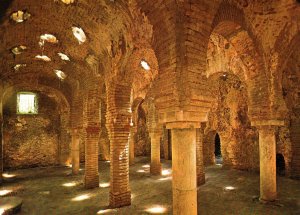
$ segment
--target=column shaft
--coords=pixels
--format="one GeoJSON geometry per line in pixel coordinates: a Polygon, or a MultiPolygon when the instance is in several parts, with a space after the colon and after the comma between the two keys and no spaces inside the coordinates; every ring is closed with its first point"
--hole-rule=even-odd
{"type": "Polygon", "coordinates": [[[80,138],[79,137],[78,131],[73,131],[72,138],[72,145],[71,149],[72,159],[72,173],[75,175],[79,173],[80,163],[80,155],[79,142],[80,138]]]}
{"type": "Polygon", "coordinates": [[[129,165],[133,165],[134,163],[135,154],[134,153],[134,138],[135,130],[136,130],[133,126],[130,130],[129,149],[129,165]]]}
{"type": "Polygon", "coordinates": [[[4,164],[3,159],[3,124],[2,117],[0,114],[0,184],[2,184],[3,178],[2,173],[3,175],[3,162],[4,164]]]}
{"type": "Polygon", "coordinates": [[[199,128],[197,129],[196,130],[196,151],[197,175],[197,186],[203,185],[205,182],[204,162],[203,159],[203,129],[199,128]]]}
{"type": "Polygon", "coordinates": [[[88,127],[86,130],[87,134],[86,133],[85,152],[85,187],[88,188],[92,188],[99,187],[99,183],[98,162],[98,148],[99,132],[99,128],[88,127]]]}
{"type": "Polygon", "coordinates": [[[172,170],[173,178],[172,182],[173,190],[173,215],[197,215],[197,193],[196,170],[196,129],[172,129],[172,170]]]}
{"type": "Polygon", "coordinates": [[[271,127],[265,126],[264,126],[259,129],[259,143],[260,165],[260,199],[263,201],[273,201],[275,200],[277,196],[276,185],[276,146],[275,129],[271,127]]]}
{"type": "Polygon", "coordinates": [[[153,175],[161,175],[162,168],[160,160],[160,139],[161,135],[157,132],[158,133],[152,133],[151,136],[151,156],[150,173],[153,175]]]}
{"type": "Polygon", "coordinates": [[[124,206],[127,206],[131,204],[131,193],[129,185],[129,140],[130,130],[131,114],[129,110],[131,106],[130,103],[131,87],[126,85],[121,85],[113,83],[107,85],[107,102],[106,125],[109,133],[110,141],[110,196],[109,200],[111,208],[116,208],[124,206]]]}

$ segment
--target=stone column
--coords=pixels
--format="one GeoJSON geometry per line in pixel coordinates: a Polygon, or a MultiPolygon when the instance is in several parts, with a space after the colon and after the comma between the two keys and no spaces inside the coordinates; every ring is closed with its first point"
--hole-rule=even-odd
{"type": "Polygon", "coordinates": [[[2,177],[3,171],[3,118],[1,114],[1,110],[0,112],[0,184],[2,184],[3,180],[3,175],[2,177]]]}
{"type": "Polygon", "coordinates": [[[275,127],[271,126],[260,126],[259,129],[259,143],[260,165],[260,200],[265,201],[272,201],[276,200],[277,196],[276,179],[276,146],[275,127]]]}
{"type": "Polygon", "coordinates": [[[172,182],[173,198],[173,215],[197,215],[197,193],[196,170],[196,129],[192,128],[172,128],[172,172],[173,178],[172,182]]]}
{"type": "Polygon", "coordinates": [[[163,129],[163,133],[162,135],[163,141],[162,139],[163,143],[163,156],[165,160],[168,160],[169,156],[169,144],[168,135],[168,131],[164,125],[163,129]]]}
{"type": "Polygon", "coordinates": [[[78,131],[77,129],[73,129],[72,134],[72,144],[71,148],[72,166],[72,172],[75,176],[76,175],[79,173],[80,163],[80,153],[79,144],[80,140],[79,136],[78,131]]]}
{"type": "Polygon", "coordinates": [[[98,147],[99,135],[100,131],[99,127],[87,127],[86,130],[85,154],[85,187],[89,189],[90,188],[94,188],[99,187],[99,183],[98,162],[98,147]]]}
{"type": "Polygon", "coordinates": [[[160,144],[161,134],[158,132],[152,132],[154,133],[150,133],[151,143],[151,156],[150,173],[153,175],[161,175],[162,168],[160,160],[160,144]]]}
{"type": "Polygon", "coordinates": [[[204,162],[203,153],[203,128],[197,128],[196,131],[196,155],[197,177],[197,186],[203,185],[205,182],[204,162]]]}
{"type": "MultiPolygon", "coordinates": [[[[2,97],[2,93],[0,90],[0,184],[2,184],[3,178],[2,173],[3,175],[3,114],[2,97]]],[[[0,89],[1,91],[1,87],[0,89]]]]}
{"type": "Polygon", "coordinates": [[[132,126],[130,130],[129,145],[129,165],[133,165],[134,163],[135,154],[134,153],[134,145],[135,147],[134,140],[134,135],[136,131],[136,127],[132,126]]]}

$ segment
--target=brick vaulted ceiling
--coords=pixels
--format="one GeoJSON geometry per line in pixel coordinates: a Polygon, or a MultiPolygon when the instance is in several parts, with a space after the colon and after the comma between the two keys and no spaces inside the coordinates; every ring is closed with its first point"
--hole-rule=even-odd
{"type": "MultiPolygon", "coordinates": [[[[75,0],[70,4],[66,4],[61,0],[42,0],[38,1],[26,0],[7,0],[1,5],[0,38],[0,76],[6,83],[15,84],[39,84],[61,89],[66,96],[72,96],[72,91],[77,87],[78,83],[84,86],[87,80],[93,77],[108,79],[115,75],[129,75],[131,68],[127,65],[133,65],[132,71],[137,72],[140,59],[148,58],[159,75],[152,87],[156,89],[156,102],[162,113],[161,118],[165,121],[178,119],[177,113],[182,111],[192,120],[199,121],[199,118],[195,118],[194,113],[206,115],[211,102],[207,79],[211,71],[207,59],[210,47],[211,34],[215,38],[221,35],[236,49],[236,54],[240,55],[240,64],[246,67],[248,81],[258,81],[257,77],[264,77],[270,80],[263,92],[264,97],[257,101],[253,100],[253,104],[270,109],[279,110],[281,107],[262,104],[263,100],[268,101],[272,98],[280,103],[282,99],[275,96],[281,90],[279,81],[285,62],[285,58],[291,51],[291,44],[299,42],[298,38],[300,13],[299,4],[294,0],[269,0],[261,1],[239,0],[218,0],[214,1],[206,0],[127,0],[75,0]],[[11,14],[19,10],[27,11],[31,16],[23,22],[17,23],[10,19],[11,14]],[[84,30],[87,40],[80,45],[72,33],[72,27],[78,27],[84,30]],[[59,42],[53,44],[45,42],[43,46],[39,44],[42,34],[53,34],[59,42]],[[53,70],[61,70],[68,76],[61,84],[53,70]],[[15,47],[21,45],[28,47],[21,54],[15,55],[11,50],[15,47]],[[35,55],[47,55],[52,61],[46,62],[35,59],[35,55]],[[71,61],[63,61],[57,53],[65,53],[71,61]],[[93,72],[94,61],[97,69],[93,72]],[[21,65],[19,69],[13,69],[17,65],[21,65]],[[118,72],[113,71],[113,67],[117,68],[118,72]]],[[[137,97],[146,94],[146,82],[153,81],[154,77],[133,74],[131,78],[138,80],[134,82],[133,86],[143,91],[135,93],[137,97]]],[[[254,114],[259,114],[256,110],[252,110],[254,114]]]]}

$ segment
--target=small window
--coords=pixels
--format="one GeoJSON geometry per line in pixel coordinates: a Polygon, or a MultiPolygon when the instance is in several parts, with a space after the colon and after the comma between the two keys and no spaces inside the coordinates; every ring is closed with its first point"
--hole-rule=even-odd
{"type": "Polygon", "coordinates": [[[18,93],[17,98],[17,113],[20,114],[38,114],[37,97],[35,93],[31,93],[23,92],[22,93],[18,93]]]}

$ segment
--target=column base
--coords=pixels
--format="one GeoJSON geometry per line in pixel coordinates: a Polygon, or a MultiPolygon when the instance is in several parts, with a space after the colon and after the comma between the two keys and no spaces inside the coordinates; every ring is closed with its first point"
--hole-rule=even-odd
{"type": "Polygon", "coordinates": [[[259,202],[261,202],[263,204],[271,204],[275,202],[276,202],[277,199],[271,200],[265,200],[261,198],[259,198],[259,202]]]}
{"type": "Polygon", "coordinates": [[[196,189],[190,190],[177,190],[173,188],[173,215],[197,215],[197,191],[196,189]]]}
{"type": "Polygon", "coordinates": [[[131,160],[130,158],[129,163],[130,167],[131,166],[135,164],[134,160],[131,160]]]}
{"type": "Polygon", "coordinates": [[[97,173],[97,175],[93,177],[89,177],[85,176],[85,187],[86,189],[90,189],[99,187],[99,176],[97,173]]]}
{"type": "Polygon", "coordinates": [[[161,175],[162,173],[162,166],[159,162],[159,164],[150,164],[150,171],[151,175],[161,175]]]}
{"type": "Polygon", "coordinates": [[[197,186],[201,186],[201,185],[205,184],[205,174],[197,176],[197,186]]]}
{"type": "Polygon", "coordinates": [[[127,206],[131,205],[131,191],[128,191],[124,193],[114,193],[110,192],[110,207],[115,208],[119,208],[125,206],[127,206]]]}
{"type": "Polygon", "coordinates": [[[79,173],[79,169],[77,170],[72,170],[72,175],[78,175],[79,173]]]}

